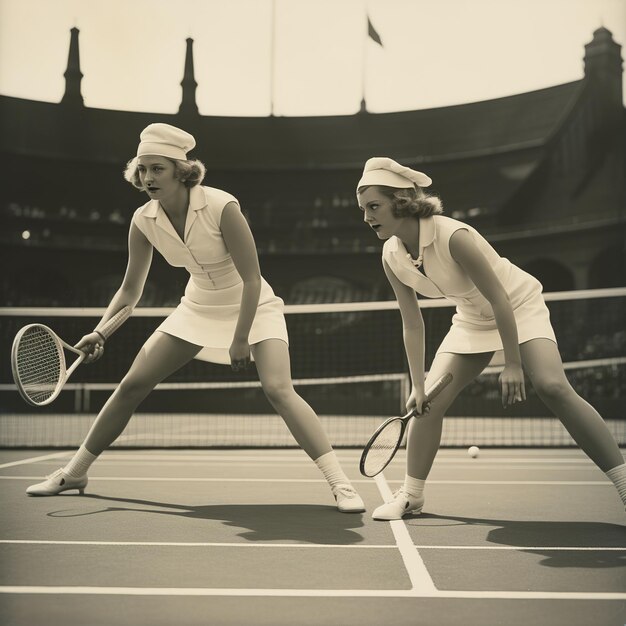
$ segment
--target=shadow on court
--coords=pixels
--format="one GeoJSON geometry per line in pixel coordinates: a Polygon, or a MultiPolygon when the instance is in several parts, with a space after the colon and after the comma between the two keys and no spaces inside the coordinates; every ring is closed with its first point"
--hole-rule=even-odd
{"type": "Polygon", "coordinates": [[[61,510],[48,513],[49,517],[76,517],[117,512],[135,512],[180,517],[198,520],[218,520],[227,526],[246,529],[236,535],[249,541],[267,542],[272,541],[289,541],[319,544],[333,544],[350,545],[364,542],[363,536],[354,530],[364,526],[361,514],[340,514],[335,507],[319,505],[255,504],[229,505],[183,505],[139,499],[103,496],[92,494],[86,494],[81,497],[99,501],[121,503],[117,505],[110,505],[100,510],[75,512],[61,510]],[[143,507],[122,506],[120,504],[137,505],[143,507]]]}
{"type": "Polygon", "coordinates": [[[626,548],[626,526],[599,522],[569,522],[523,521],[465,517],[427,513],[423,513],[408,525],[414,528],[426,526],[498,526],[488,531],[485,539],[487,543],[516,547],[522,552],[542,555],[546,557],[540,564],[548,567],[565,568],[610,568],[626,566],[626,551],[607,551],[602,548],[626,548]],[[550,550],[551,545],[560,550],[550,550]],[[575,548],[591,548],[588,550],[579,550],[575,548]],[[431,525],[432,521],[443,522],[431,525]],[[569,547],[573,550],[562,550],[569,547]]]}

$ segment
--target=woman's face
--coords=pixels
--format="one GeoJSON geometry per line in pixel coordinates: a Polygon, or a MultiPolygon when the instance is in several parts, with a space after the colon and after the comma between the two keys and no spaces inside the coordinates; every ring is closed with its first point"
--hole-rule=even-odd
{"type": "Polygon", "coordinates": [[[387,239],[394,235],[397,235],[405,218],[398,218],[393,213],[393,200],[387,197],[380,192],[379,188],[375,186],[371,186],[358,195],[359,207],[364,214],[364,220],[376,233],[379,239],[387,239]]]}
{"type": "Polygon", "coordinates": [[[184,185],[176,176],[176,169],[174,163],[165,157],[157,156],[140,156],[138,160],[137,168],[140,181],[150,198],[162,200],[179,193],[184,185]]]}

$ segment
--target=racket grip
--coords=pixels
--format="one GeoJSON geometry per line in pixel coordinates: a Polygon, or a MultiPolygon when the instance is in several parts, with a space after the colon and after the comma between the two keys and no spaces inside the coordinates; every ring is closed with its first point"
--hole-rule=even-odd
{"type": "Polygon", "coordinates": [[[132,308],[130,306],[126,306],[118,312],[101,328],[97,332],[104,337],[105,340],[109,338],[130,316],[132,312],[132,308]]]}
{"type": "Polygon", "coordinates": [[[438,379],[432,387],[427,391],[426,395],[426,399],[430,400],[437,396],[453,379],[452,374],[448,372],[438,379]]]}

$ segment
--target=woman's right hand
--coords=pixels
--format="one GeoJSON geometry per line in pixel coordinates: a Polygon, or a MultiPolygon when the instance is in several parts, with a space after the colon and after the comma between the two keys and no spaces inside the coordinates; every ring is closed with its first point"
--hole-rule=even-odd
{"type": "Polygon", "coordinates": [[[415,409],[418,415],[424,415],[428,413],[430,409],[430,402],[425,402],[426,396],[424,388],[419,389],[414,386],[406,403],[407,412],[415,409]]]}
{"type": "Polygon", "coordinates": [[[526,400],[525,382],[523,369],[521,365],[517,364],[511,364],[507,363],[504,368],[499,377],[499,382],[501,387],[502,403],[503,407],[511,406],[516,402],[521,402],[526,400]]]}
{"type": "Polygon", "coordinates": [[[96,361],[101,358],[104,352],[104,341],[100,335],[94,331],[94,332],[84,335],[78,343],[74,347],[87,355],[83,362],[84,363],[91,363],[96,361]]]}

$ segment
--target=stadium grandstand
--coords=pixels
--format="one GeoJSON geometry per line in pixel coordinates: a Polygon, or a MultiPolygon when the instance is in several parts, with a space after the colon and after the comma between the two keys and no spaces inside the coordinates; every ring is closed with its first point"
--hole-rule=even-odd
{"type": "MultiPolygon", "coordinates": [[[[616,626],[626,624],[626,463],[626,118],[623,100],[621,47],[605,27],[596,29],[581,55],[581,80],[496,99],[430,109],[371,114],[364,100],[355,114],[312,117],[235,117],[200,115],[196,100],[193,40],[188,38],[177,114],[98,109],[84,106],[78,28],[70,30],[64,95],[58,104],[0,95],[0,264],[0,500],[0,623],[15,626],[158,626],[211,624],[269,626],[335,626],[383,624],[616,626]],[[429,174],[446,215],[476,227],[499,253],[541,280],[559,353],[543,332],[523,348],[526,401],[504,406],[508,383],[501,350],[448,407],[442,425],[441,448],[429,474],[446,392],[434,400],[425,426],[374,479],[360,464],[362,450],[385,418],[406,413],[412,387],[399,308],[380,261],[383,242],[364,223],[354,192],[367,158],[384,155],[429,174]],[[110,339],[101,317],[125,275],[130,217],[148,198],[122,178],[143,129],[158,121],[193,133],[199,147],[188,155],[208,166],[204,183],[237,196],[255,237],[262,274],[285,304],[290,359],[278,338],[256,344],[248,367],[211,363],[194,359],[162,379],[194,349],[184,340],[163,339],[141,348],[179,301],[190,275],[155,254],[142,298],[110,339]],[[49,335],[44,324],[73,346],[95,328],[105,342],[104,357],[65,376],[65,364],[49,335]],[[599,414],[568,392],[557,355],[572,386],[599,414]],[[297,392],[320,418],[323,434],[307,406],[294,399],[288,368],[297,392]],[[120,384],[138,354],[138,367],[120,384]],[[64,383],[57,397],[51,391],[61,377],[64,383]]],[[[104,56],[125,36],[143,30],[158,48],[137,53],[143,65],[159,59],[170,44],[152,28],[157,21],[194,20],[208,39],[221,25],[198,17],[200,3],[118,3],[85,3],[81,38],[94,37],[90,24],[102,26],[104,56]]],[[[408,30],[411,44],[431,27],[439,44],[428,49],[459,62],[447,24],[456,23],[478,43],[496,29],[518,28],[526,51],[540,36],[517,23],[506,3],[466,3],[465,11],[478,14],[481,30],[462,18],[461,3],[415,3],[422,11],[442,10],[443,21],[405,20],[398,3],[371,2],[408,30]]],[[[456,310],[451,300],[421,297],[428,388],[442,360],[431,366],[456,310]]],[[[206,4],[236,11],[218,62],[230,67],[228,53],[243,42],[240,17],[262,31],[251,2],[206,4]]],[[[475,355],[443,365],[460,381],[490,357],[475,355]]],[[[41,9],[48,4],[19,1],[21,21],[50,27],[41,9]]],[[[581,4],[564,0],[557,12],[559,28],[573,30],[581,4]]],[[[326,22],[338,3],[264,3],[266,10],[309,4],[326,22]]],[[[215,317],[236,306],[226,300],[200,329],[231,334],[215,317]]],[[[493,296],[503,338],[512,337],[511,319],[493,296]]],[[[45,46],[29,46],[20,40],[14,57],[30,54],[41,64],[45,46]]],[[[518,8],[540,25],[544,2],[518,8]]],[[[302,14],[300,23],[326,46],[330,35],[311,27],[302,14]]],[[[383,45],[367,14],[361,22],[376,45],[383,45]]],[[[490,54],[509,64],[505,48],[488,41],[490,54]]],[[[522,390],[519,368],[509,378],[522,390]]],[[[80,4],[71,2],[63,11],[70,17],[80,4]]],[[[81,358],[67,350],[67,366],[81,358]]],[[[182,237],[191,254],[196,241],[182,237]]],[[[375,203],[364,199],[368,218],[375,203]]],[[[354,3],[354,15],[369,3],[354,3]]]]}
{"type": "MultiPolygon", "coordinates": [[[[64,336],[78,337],[91,326],[118,287],[125,268],[127,232],[132,211],[146,200],[121,178],[126,162],[133,156],[140,131],[151,122],[166,122],[189,130],[203,147],[189,155],[207,164],[206,183],[237,195],[255,236],[263,274],[292,310],[288,310],[294,377],[304,383],[311,402],[323,410],[384,414],[397,411],[407,373],[398,318],[380,260],[381,244],[363,224],[353,191],[365,161],[375,152],[428,172],[449,216],[476,226],[502,254],[540,279],[546,292],[573,292],[573,298],[552,293],[548,302],[564,360],[576,385],[623,430],[624,357],[626,353],[623,288],[626,280],[626,148],[621,49],[606,28],[598,28],[584,50],[584,76],[578,81],[487,101],[425,110],[370,114],[364,105],[355,115],[319,117],[219,117],[198,114],[192,40],[188,38],[179,113],[171,115],[97,109],[83,106],[78,29],[71,29],[64,98],[57,104],[0,96],[0,145],[4,176],[1,194],[2,299],[4,306],[2,349],[7,354],[18,326],[33,320],[50,324],[64,336]],[[315,310],[315,306],[360,303],[377,304],[376,310],[315,310]],[[344,377],[345,386],[328,377],[344,377]],[[298,306],[312,306],[308,316],[298,306]]],[[[120,335],[124,339],[116,354],[112,343],[105,368],[85,369],[52,410],[90,414],[100,405],[127,368],[135,351],[182,294],[187,275],[156,257],[138,310],[120,335]]],[[[222,403],[231,405],[235,394],[242,414],[269,410],[258,389],[251,386],[256,373],[236,374],[218,366],[194,362],[172,377],[180,392],[198,385],[235,384],[222,403]]],[[[449,325],[452,309],[423,304],[428,331],[427,366],[449,325]]],[[[466,390],[458,402],[465,412],[483,416],[498,387],[486,378],[466,390]]],[[[4,411],[25,412],[7,373],[1,382],[4,411]]],[[[175,411],[180,402],[175,393],[155,396],[156,409],[175,411]]],[[[182,410],[207,406],[202,393],[196,401],[187,395],[182,410]]],[[[211,407],[220,394],[211,391],[211,407]]]]}
{"type": "MultiPolygon", "coordinates": [[[[5,306],[98,306],[106,304],[119,283],[125,264],[126,233],[133,210],[145,200],[120,177],[126,162],[133,156],[138,133],[150,122],[167,122],[190,130],[203,148],[191,155],[208,165],[206,184],[228,190],[239,198],[255,235],[264,275],[287,303],[385,300],[393,297],[380,268],[380,245],[362,225],[353,190],[364,162],[375,152],[427,171],[435,181],[433,191],[442,197],[446,214],[477,227],[507,257],[539,278],[547,291],[624,286],[626,210],[626,149],[620,47],[606,28],[598,28],[584,50],[584,76],[578,81],[487,101],[424,110],[371,114],[365,108],[350,116],[235,118],[198,115],[192,39],[188,39],[179,113],[170,115],[96,109],[83,106],[78,28],[71,31],[64,97],[57,105],[0,95],[0,149],[5,177],[1,192],[2,298],[5,306]],[[379,276],[365,284],[363,276],[379,276]]],[[[141,306],[173,306],[186,277],[156,260],[141,306]]]]}

